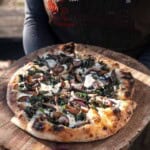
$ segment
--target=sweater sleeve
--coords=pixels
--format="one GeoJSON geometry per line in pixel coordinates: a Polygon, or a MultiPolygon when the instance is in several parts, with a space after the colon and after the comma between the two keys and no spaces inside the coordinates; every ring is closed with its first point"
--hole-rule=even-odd
{"type": "Polygon", "coordinates": [[[43,3],[43,0],[25,0],[25,17],[23,33],[23,43],[25,54],[27,54],[36,50],[43,47],[54,44],[56,40],[56,38],[54,38],[54,36],[49,24],[48,23],[48,17],[45,10],[43,3]]]}

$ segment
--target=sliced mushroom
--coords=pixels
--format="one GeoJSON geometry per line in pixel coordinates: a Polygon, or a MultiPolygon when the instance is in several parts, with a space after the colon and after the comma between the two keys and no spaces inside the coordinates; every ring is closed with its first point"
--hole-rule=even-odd
{"type": "Polygon", "coordinates": [[[68,72],[71,72],[73,68],[73,66],[74,65],[70,64],[68,70],[68,72]]]}
{"type": "Polygon", "coordinates": [[[53,70],[54,74],[58,75],[59,74],[63,72],[64,70],[64,66],[58,65],[57,64],[53,70]]]}
{"type": "Polygon", "coordinates": [[[79,113],[80,111],[80,109],[78,108],[73,107],[69,105],[66,105],[66,110],[70,112],[70,113],[75,115],[79,113]]]}
{"type": "Polygon", "coordinates": [[[49,107],[55,110],[56,110],[56,106],[53,104],[47,103],[43,103],[44,106],[49,107]]]}
{"type": "Polygon", "coordinates": [[[80,60],[74,59],[73,61],[73,65],[74,67],[78,67],[81,66],[82,62],[80,60]]]}
{"type": "Polygon", "coordinates": [[[74,88],[73,89],[79,90],[83,90],[83,86],[84,87],[82,83],[74,83],[70,85],[74,88]]]}
{"type": "Polygon", "coordinates": [[[75,99],[70,102],[70,103],[74,105],[79,104],[81,106],[86,106],[85,102],[86,104],[85,100],[81,99],[75,99]]]}
{"type": "Polygon", "coordinates": [[[62,116],[62,113],[57,111],[53,112],[50,114],[50,116],[51,118],[56,119],[57,119],[62,116]]]}
{"type": "Polygon", "coordinates": [[[60,116],[58,120],[59,123],[64,125],[67,126],[69,125],[69,121],[68,117],[63,115],[64,116],[60,116]]]}
{"type": "Polygon", "coordinates": [[[32,127],[38,131],[43,131],[45,127],[44,122],[40,122],[37,120],[35,120],[32,127]]]}
{"type": "Polygon", "coordinates": [[[29,100],[31,98],[28,96],[23,96],[19,98],[18,101],[19,102],[25,102],[29,100]]]}
{"type": "Polygon", "coordinates": [[[77,82],[83,82],[83,79],[81,75],[79,74],[75,74],[75,78],[77,82]]]}

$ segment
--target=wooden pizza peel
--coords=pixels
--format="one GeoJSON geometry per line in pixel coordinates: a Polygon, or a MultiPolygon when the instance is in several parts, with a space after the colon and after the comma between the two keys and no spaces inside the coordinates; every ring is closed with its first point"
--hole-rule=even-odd
{"type": "Polygon", "coordinates": [[[116,134],[104,140],[92,142],[84,143],[57,143],[44,140],[40,140],[34,137],[20,129],[10,122],[11,117],[12,118],[13,114],[7,105],[6,100],[6,95],[7,85],[9,80],[15,71],[26,63],[33,60],[33,57],[37,55],[42,51],[47,51],[54,48],[58,49],[59,45],[55,45],[50,47],[43,48],[31,54],[20,59],[13,64],[0,78],[0,146],[10,150],[85,150],[83,149],[90,150],[96,150],[127,149],[130,145],[137,137],[142,131],[150,121],[150,71],[140,63],[133,59],[129,57],[122,54],[118,53],[102,48],[88,45],[76,44],[76,48],[82,51],[88,51],[89,49],[94,53],[102,59],[106,58],[114,61],[120,64],[120,67],[126,70],[131,72],[136,80],[135,86],[135,90],[134,99],[138,104],[137,108],[135,111],[133,116],[127,125],[116,134]]]}

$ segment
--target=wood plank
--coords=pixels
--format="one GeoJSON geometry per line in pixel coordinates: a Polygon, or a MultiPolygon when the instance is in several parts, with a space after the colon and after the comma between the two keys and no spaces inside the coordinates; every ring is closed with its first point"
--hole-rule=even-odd
{"type": "Polygon", "coordinates": [[[15,37],[22,37],[23,24],[24,18],[24,10],[22,9],[11,9],[0,7],[0,39],[1,37],[3,38],[10,37],[8,38],[15,37]]]}

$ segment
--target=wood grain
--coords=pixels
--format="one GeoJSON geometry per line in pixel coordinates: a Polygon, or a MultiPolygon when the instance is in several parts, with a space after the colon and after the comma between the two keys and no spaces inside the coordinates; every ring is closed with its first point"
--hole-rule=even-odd
{"type": "Polygon", "coordinates": [[[20,59],[11,66],[3,75],[0,79],[0,145],[7,149],[14,150],[63,150],[61,149],[68,150],[84,150],[82,149],[91,150],[97,150],[102,149],[100,150],[115,149],[127,149],[128,147],[135,139],[140,133],[148,123],[150,120],[150,103],[149,99],[150,95],[150,71],[145,67],[141,64],[135,60],[127,56],[105,49],[98,47],[80,44],[76,44],[76,48],[82,51],[91,51],[103,59],[109,59],[119,63],[120,67],[131,72],[136,80],[136,91],[134,96],[134,100],[139,104],[133,116],[127,125],[121,130],[116,134],[104,140],[86,143],[58,143],[41,140],[37,139],[25,132],[18,128],[10,122],[10,120],[13,114],[8,107],[6,101],[6,91],[8,82],[13,73],[20,67],[26,63],[33,60],[35,56],[41,53],[41,51],[46,51],[50,50],[54,48],[58,49],[58,45],[45,48],[31,54],[20,59]]]}

